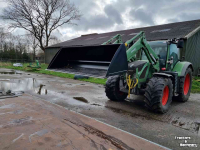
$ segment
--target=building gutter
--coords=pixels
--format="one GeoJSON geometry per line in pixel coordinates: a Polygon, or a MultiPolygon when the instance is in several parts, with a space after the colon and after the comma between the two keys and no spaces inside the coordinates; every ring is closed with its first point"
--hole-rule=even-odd
{"type": "Polygon", "coordinates": [[[198,32],[199,30],[200,32],[200,26],[198,27],[187,35],[186,34],[185,38],[188,39],[198,32]]]}
{"type": "Polygon", "coordinates": [[[62,48],[60,47],[46,47],[45,49],[57,48],[62,48]]]}

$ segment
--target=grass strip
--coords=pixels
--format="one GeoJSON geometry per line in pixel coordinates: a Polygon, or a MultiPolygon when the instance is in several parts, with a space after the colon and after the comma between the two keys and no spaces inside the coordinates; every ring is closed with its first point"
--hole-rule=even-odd
{"type": "MultiPolygon", "coordinates": [[[[23,64],[23,67],[14,67],[12,63],[0,63],[0,68],[4,68],[18,70],[23,71],[36,73],[50,75],[64,78],[68,78],[72,79],[74,78],[74,74],[63,73],[57,72],[47,70],[45,69],[49,66],[45,64],[41,64],[41,68],[39,69],[27,67],[29,64],[27,63],[23,64]]],[[[107,80],[108,79],[95,78],[91,77],[88,79],[79,79],[77,80],[88,82],[99,84],[105,85],[107,80]]]]}

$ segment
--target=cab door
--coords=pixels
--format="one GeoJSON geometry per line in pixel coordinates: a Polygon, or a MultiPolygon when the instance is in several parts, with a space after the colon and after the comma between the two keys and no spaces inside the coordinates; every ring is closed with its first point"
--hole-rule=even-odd
{"type": "Polygon", "coordinates": [[[168,59],[173,61],[170,62],[172,62],[171,65],[171,69],[173,69],[176,64],[180,59],[180,49],[176,47],[178,46],[175,44],[170,44],[169,55],[168,59]]]}

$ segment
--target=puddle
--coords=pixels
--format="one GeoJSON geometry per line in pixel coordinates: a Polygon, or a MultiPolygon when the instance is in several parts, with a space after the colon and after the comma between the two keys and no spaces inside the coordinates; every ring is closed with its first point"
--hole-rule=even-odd
{"type": "Polygon", "coordinates": [[[69,97],[66,93],[65,95],[65,91],[55,92],[57,91],[48,90],[44,87],[47,87],[39,80],[34,79],[36,78],[26,78],[24,79],[12,79],[8,80],[0,81],[0,99],[8,96],[8,93],[14,93],[18,95],[20,95],[20,93],[26,92],[28,93],[35,94],[43,96],[43,98],[47,100],[55,103],[56,102],[62,103],[62,105],[85,105],[89,103],[89,101],[83,97],[69,97]],[[1,94],[2,92],[2,96],[1,94]]]}
{"type": "Polygon", "coordinates": [[[85,103],[89,103],[88,100],[83,97],[73,97],[74,99],[85,103]]]}
{"type": "Polygon", "coordinates": [[[0,81],[10,81],[10,79],[0,79],[0,81]]]}
{"type": "Polygon", "coordinates": [[[41,84],[37,93],[37,94],[42,95],[47,95],[48,94],[47,89],[42,88],[46,85],[43,85],[41,84]]]}
{"type": "Polygon", "coordinates": [[[47,95],[47,90],[45,89],[44,88],[45,85],[41,84],[43,83],[33,78],[27,78],[25,79],[16,79],[4,80],[0,80],[0,91],[1,91],[5,93],[16,92],[23,91],[23,92],[31,90],[40,95],[47,95]]]}
{"type": "Polygon", "coordinates": [[[14,70],[2,70],[1,69],[0,74],[12,74],[10,75],[17,74],[23,74],[14,70]]]}

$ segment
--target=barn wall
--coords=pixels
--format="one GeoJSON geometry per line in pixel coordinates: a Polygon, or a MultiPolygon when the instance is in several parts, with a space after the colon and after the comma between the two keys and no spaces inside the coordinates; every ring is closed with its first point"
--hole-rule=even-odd
{"type": "Polygon", "coordinates": [[[200,68],[200,31],[197,32],[197,33],[190,37],[187,41],[186,46],[185,57],[186,61],[188,61],[192,63],[194,68],[194,75],[197,75],[198,69],[199,66],[200,68]]]}
{"type": "Polygon", "coordinates": [[[49,64],[57,52],[58,52],[60,48],[49,48],[45,50],[45,63],[48,64],[49,64]]]}

